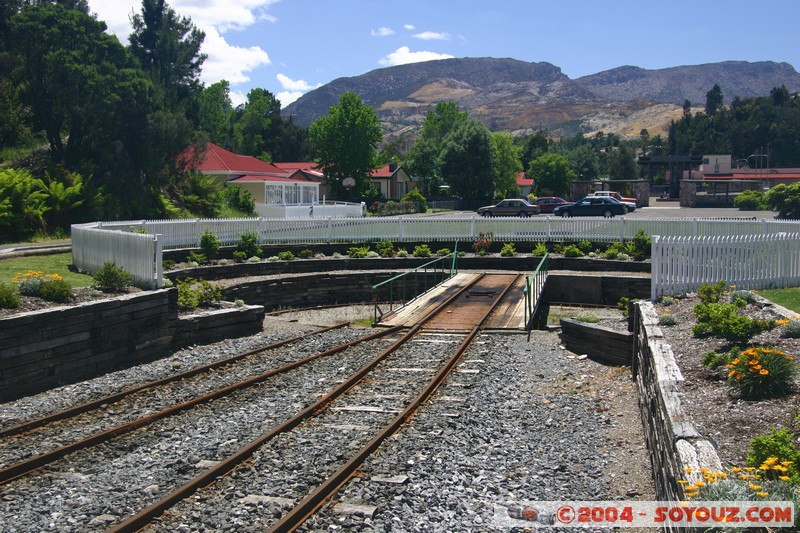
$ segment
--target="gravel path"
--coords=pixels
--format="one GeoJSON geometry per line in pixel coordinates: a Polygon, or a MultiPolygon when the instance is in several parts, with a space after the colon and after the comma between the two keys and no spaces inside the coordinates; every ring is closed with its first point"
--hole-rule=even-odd
{"type": "MultiPolygon", "coordinates": [[[[446,531],[491,531],[495,505],[522,500],[584,499],[654,500],[634,388],[627,369],[605,367],[562,349],[555,333],[535,332],[529,344],[523,335],[483,335],[466,355],[460,369],[419,414],[364,465],[363,472],[342,488],[337,500],[377,507],[371,516],[342,515],[327,507],[307,523],[307,530],[446,531]],[[385,483],[381,477],[408,476],[401,484],[385,483]]],[[[211,405],[159,427],[150,443],[127,451],[123,445],[111,469],[87,466],[83,459],[71,460],[33,484],[0,486],[3,531],[98,530],[131,513],[175,484],[197,474],[198,466],[218,459],[270,425],[282,391],[278,386],[250,399],[261,407],[229,412],[226,424],[215,423],[211,405]],[[152,480],[125,477],[140,465],[161,464],[164,456],[174,457],[165,471],[151,472],[152,480]],[[250,416],[256,411],[262,413],[255,423],[250,416]],[[195,448],[195,441],[206,441],[203,448],[195,448]]],[[[277,472],[305,471],[324,452],[306,436],[272,448],[181,505],[159,530],[258,531],[281,513],[281,509],[302,496],[301,488],[321,480],[313,474],[296,481],[294,491],[279,487],[277,472]]],[[[18,420],[42,414],[176,371],[207,363],[221,351],[228,355],[338,322],[369,316],[369,307],[292,313],[266,319],[266,334],[183,350],[170,358],[0,406],[3,421],[18,420]]],[[[319,423],[354,428],[340,430],[340,450],[358,446],[358,428],[373,416],[361,413],[319,423]]]]}

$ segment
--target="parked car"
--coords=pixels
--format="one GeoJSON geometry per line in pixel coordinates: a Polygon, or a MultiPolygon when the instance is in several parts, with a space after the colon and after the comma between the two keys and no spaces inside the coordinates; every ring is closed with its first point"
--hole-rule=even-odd
{"type": "Polygon", "coordinates": [[[620,202],[613,198],[609,197],[600,197],[588,196],[574,203],[560,206],[554,210],[554,215],[563,217],[584,216],[597,216],[612,217],[616,215],[624,215],[628,213],[630,209],[625,203],[620,202]]]}
{"type": "Polygon", "coordinates": [[[496,205],[482,207],[477,210],[478,214],[485,217],[502,216],[511,216],[528,217],[532,215],[537,215],[541,212],[539,206],[531,204],[523,199],[505,199],[500,201],[496,205]]]}
{"type": "Polygon", "coordinates": [[[570,202],[562,198],[558,197],[539,197],[532,203],[539,206],[541,213],[552,213],[556,207],[570,203],[570,202]]]}
{"type": "Polygon", "coordinates": [[[614,191],[596,191],[590,196],[599,197],[610,197],[628,205],[631,211],[635,210],[637,203],[637,199],[630,197],[625,197],[621,196],[618,192],[614,191]]]}

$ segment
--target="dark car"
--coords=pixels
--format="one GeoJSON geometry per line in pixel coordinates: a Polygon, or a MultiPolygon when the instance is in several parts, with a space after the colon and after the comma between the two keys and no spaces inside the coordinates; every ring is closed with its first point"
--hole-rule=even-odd
{"type": "Polygon", "coordinates": [[[482,207],[477,210],[478,214],[485,217],[502,216],[511,216],[526,217],[539,214],[540,210],[539,206],[530,204],[525,199],[506,199],[499,201],[496,205],[482,207]]]}
{"type": "Polygon", "coordinates": [[[571,203],[563,198],[547,196],[548,197],[540,197],[532,203],[539,206],[541,213],[553,213],[555,208],[561,205],[565,205],[571,203]]]}
{"type": "Polygon", "coordinates": [[[554,211],[555,215],[564,217],[581,216],[597,216],[612,217],[616,215],[624,215],[628,213],[629,209],[627,205],[609,197],[585,197],[577,202],[557,207],[554,211]]]}

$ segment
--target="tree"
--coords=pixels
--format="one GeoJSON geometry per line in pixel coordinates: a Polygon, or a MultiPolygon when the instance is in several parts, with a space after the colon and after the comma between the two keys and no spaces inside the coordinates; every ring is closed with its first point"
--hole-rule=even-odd
{"type": "Polygon", "coordinates": [[[134,14],[131,19],[133,30],[129,37],[130,48],[144,69],[155,83],[165,89],[167,101],[171,106],[186,102],[186,98],[197,96],[201,88],[199,77],[202,64],[207,56],[200,53],[200,48],[205,37],[204,33],[196,28],[188,17],[179,17],[171,7],[163,0],[142,0],[142,14],[134,14]]]}
{"type": "Polygon", "coordinates": [[[258,157],[266,161],[272,160],[273,154],[269,151],[274,131],[279,130],[281,125],[280,108],[280,103],[271,92],[261,88],[251,89],[247,96],[248,101],[237,110],[233,125],[236,151],[242,154],[258,157]]]}
{"type": "Polygon", "coordinates": [[[423,194],[430,196],[437,192],[442,179],[438,158],[442,149],[444,139],[457,125],[467,120],[467,112],[461,112],[456,104],[452,102],[439,102],[434,109],[428,110],[422,130],[418,139],[408,154],[404,164],[410,173],[419,181],[423,194]]]}
{"type": "Polygon", "coordinates": [[[634,180],[638,178],[638,168],[634,158],[633,153],[626,145],[622,144],[610,153],[609,158],[609,178],[612,180],[634,180]]]}
{"type": "Polygon", "coordinates": [[[555,196],[568,196],[570,191],[570,184],[576,177],[575,173],[570,169],[568,160],[564,155],[555,153],[547,153],[532,161],[530,165],[530,174],[536,181],[536,189],[537,195],[544,196],[552,195],[555,196]]]}
{"type": "Polygon", "coordinates": [[[520,190],[516,180],[517,174],[521,172],[523,168],[518,147],[514,143],[513,139],[509,134],[501,132],[494,132],[491,137],[493,146],[494,155],[493,159],[494,167],[495,184],[494,185],[495,191],[501,194],[505,197],[514,197],[519,196],[520,190]]]}
{"type": "Polygon", "coordinates": [[[452,131],[444,138],[441,151],[437,159],[442,177],[449,186],[452,193],[468,201],[473,200],[487,200],[493,196],[495,179],[494,151],[490,131],[481,123],[472,119],[468,119],[456,124],[452,131]]]}
{"type": "Polygon", "coordinates": [[[376,192],[369,178],[372,171],[380,166],[376,148],[383,136],[376,112],[372,107],[363,104],[360,96],[352,92],[346,92],[341,96],[338,104],[330,107],[327,115],[312,123],[309,129],[309,138],[318,163],[323,170],[325,183],[329,185],[336,196],[341,197],[345,194],[344,179],[352,178],[356,181],[351,193],[357,198],[367,198],[376,192]]]}
{"type": "Polygon", "coordinates": [[[715,84],[711,90],[706,95],[705,114],[709,117],[714,116],[718,110],[722,108],[724,101],[723,94],[719,85],[715,84]]]}
{"type": "Polygon", "coordinates": [[[199,129],[207,133],[210,141],[230,149],[231,145],[231,123],[234,111],[230,96],[230,87],[226,79],[204,87],[199,97],[199,129]]]}

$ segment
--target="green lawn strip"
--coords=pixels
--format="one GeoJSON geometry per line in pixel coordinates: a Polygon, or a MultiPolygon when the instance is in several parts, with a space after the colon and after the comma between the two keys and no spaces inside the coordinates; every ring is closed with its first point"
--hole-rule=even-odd
{"type": "Polygon", "coordinates": [[[800,287],[794,287],[792,288],[762,290],[757,292],[758,294],[777,304],[787,308],[800,314],[800,287]]]}
{"type": "Polygon", "coordinates": [[[90,286],[92,279],[89,275],[73,273],[67,268],[72,261],[71,253],[63,253],[59,254],[53,254],[18,257],[0,260],[0,281],[11,284],[14,277],[19,274],[23,274],[29,270],[38,271],[44,275],[57,274],[63,277],[73,288],[90,286]]]}

